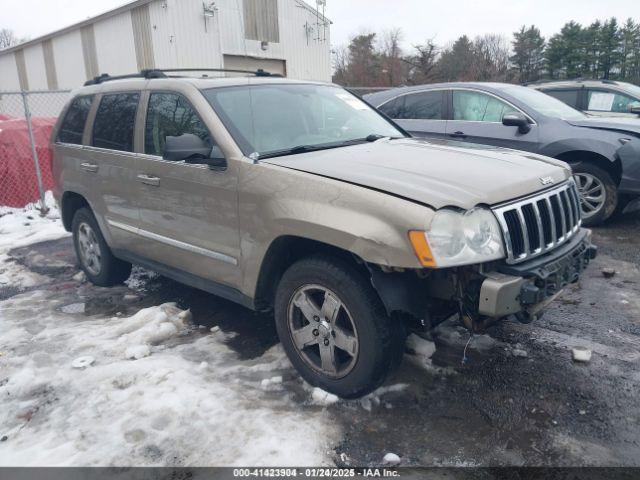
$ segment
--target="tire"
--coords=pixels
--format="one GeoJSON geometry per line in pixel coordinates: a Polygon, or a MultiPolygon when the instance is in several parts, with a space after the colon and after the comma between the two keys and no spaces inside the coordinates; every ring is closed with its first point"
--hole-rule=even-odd
{"type": "Polygon", "coordinates": [[[583,225],[589,227],[600,225],[615,213],[618,203],[618,196],[617,187],[610,174],[604,170],[590,163],[583,162],[572,166],[574,178],[579,189],[581,198],[582,220],[583,225]],[[598,181],[602,188],[595,191],[595,196],[590,198],[600,197],[600,192],[604,193],[604,198],[595,210],[589,209],[595,205],[591,202],[586,202],[582,199],[585,189],[583,187],[595,189],[598,181]]]}
{"type": "Polygon", "coordinates": [[[314,256],[295,262],[283,275],[277,289],[275,303],[275,317],[278,334],[284,349],[293,365],[308,383],[343,398],[357,398],[375,390],[400,363],[404,349],[405,333],[402,322],[390,319],[383,305],[367,278],[346,262],[326,256],[314,256]],[[329,358],[332,351],[335,360],[332,373],[322,371],[324,366],[322,352],[329,358]],[[304,341],[307,345],[299,349],[294,340],[295,335],[299,346],[304,341]],[[318,320],[310,319],[317,314],[318,320]],[[299,305],[305,308],[305,315],[299,305]],[[305,304],[310,299],[313,303],[305,304]]]}
{"type": "Polygon", "coordinates": [[[76,256],[81,268],[89,280],[95,285],[107,287],[119,284],[128,278],[131,272],[132,265],[115,257],[108,246],[90,209],[81,207],[74,215],[72,223],[72,232],[76,256]]]}

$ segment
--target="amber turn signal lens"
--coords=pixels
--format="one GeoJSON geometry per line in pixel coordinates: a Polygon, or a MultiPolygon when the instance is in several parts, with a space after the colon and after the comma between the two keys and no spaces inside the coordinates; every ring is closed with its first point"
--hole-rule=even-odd
{"type": "Polygon", "coordinates": [[[436,263],[434,259],[424,231],[409,231],[409,238],[417,257],[421,264],[426,267],[436,267],[436,263]]]}

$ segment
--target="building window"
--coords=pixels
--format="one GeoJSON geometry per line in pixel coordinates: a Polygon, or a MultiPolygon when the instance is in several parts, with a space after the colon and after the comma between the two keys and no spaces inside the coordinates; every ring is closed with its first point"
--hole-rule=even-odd
{"type": "Polygon", "coordinates": [[[279,41],[278,14],[277,0],[243,0],[243,10],[245,33],[245,39],[278,43],[279,41]]]}

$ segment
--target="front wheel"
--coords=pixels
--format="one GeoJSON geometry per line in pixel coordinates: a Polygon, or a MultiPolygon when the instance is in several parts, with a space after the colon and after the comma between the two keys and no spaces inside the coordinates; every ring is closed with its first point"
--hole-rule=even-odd
{"type": "Polygon", "coordinates": [[[389,318],[379,298],[366,278],[347,263],[327,257],[313,257],[296,262],[286,271],[281,280],[276,293],[275,316],[278,334],[285,351],[293,365],[307,382],[344,398],[359,397],[375,390],[401,361],[405,336],[402,323],[389,318]]]}
{"type": "Polygon", "coordinates": [[[595,226],[600,224],[609,218],[616,210],[618,202],[618,194],[616,185],[608,172],[588,163],[583,163],[573,166],[573,176],[580,195],[581,210],[583,225],[588,226],[595,226]]]}

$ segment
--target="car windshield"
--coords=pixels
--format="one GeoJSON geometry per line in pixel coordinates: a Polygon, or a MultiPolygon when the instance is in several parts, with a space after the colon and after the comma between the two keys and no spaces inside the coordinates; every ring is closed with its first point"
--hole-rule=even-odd
{"type": "Polygon", "coordinates": [[[256,157],[275,156],[279,154],[296,153],[324,148],[330,148],[378,139],[384,137],[401,137],[406,136],[391,123],[357,97],[341,88],[325,85],[301,84],[265,84],[207,89],[202,92],[225,124],[245,155],[256,157]]]}
{"type": "Polygon", "coordinates": [[[507,86],[501,89],[505,93],[510,95],[530,108],[545,116],[567,120],[579,120],[587,118],[585,114],[569,106],[563,102],[551,96],[536,90],[530,88],[513,85],[514,86],[507,86]]]}

